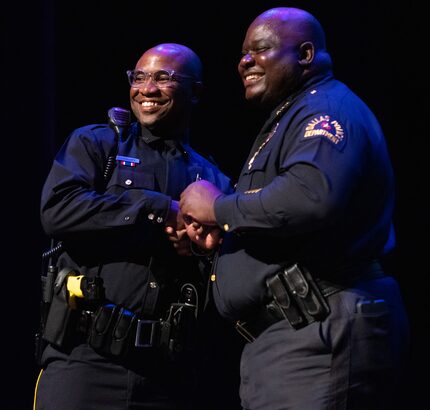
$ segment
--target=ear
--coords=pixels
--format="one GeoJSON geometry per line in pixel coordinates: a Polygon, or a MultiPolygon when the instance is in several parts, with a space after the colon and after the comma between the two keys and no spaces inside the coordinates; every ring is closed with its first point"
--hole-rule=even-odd
{"type": "Polygon", "coordinates": [[[197,104],[199,101],[201,97],[203,90],[203,83],[199,81],[192,83],[192,94],[191,101],[193,104],[197,104]]]}
{"type": "Polygon", "coordinates": [[[300,45],[299,50],[299,59],[298,61],[301,66],[305,67],[309,66],[312,62],[315,56],[315,48],[312,42],[305,42],[300,45]]]}

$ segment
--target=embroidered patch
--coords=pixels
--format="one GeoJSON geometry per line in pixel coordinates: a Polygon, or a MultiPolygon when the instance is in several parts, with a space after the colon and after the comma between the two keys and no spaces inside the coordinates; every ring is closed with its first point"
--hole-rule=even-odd
{"type": "Polygon", "coordinates": [[[322,115],[311,120],[307,125],[305,129],[304,138],[323,137],[327,138],[328,140],[339,148],[341,148],[345,141],[345,136],[344,131],[340,123],[336,120],[331,119],[329,115],[322,115]]]}

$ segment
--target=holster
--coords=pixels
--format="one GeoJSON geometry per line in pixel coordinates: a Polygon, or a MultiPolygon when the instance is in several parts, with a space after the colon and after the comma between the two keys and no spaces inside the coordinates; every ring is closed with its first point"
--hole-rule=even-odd
{"type": "Polygon", "coordinates": [[[44,340],[58,347],[64,347],[71,338],[76,328],[79,312],[70,308],[68,301],[68,294],[66,286],[66,280],[69,275],[77,274],[68,268],[63,268],[58,274],[55,281],[52,298],[42,336],[44,340]]]}
{"type": "Polygon", "coordinates": [[[275,315],[282,315],[282,318],[287,319],[293,328],[297,329],[305,326],[314,321],[322,321],[329,315],[330,309],[321,290],[307,269],[294,264],[293,266],[287,267],[266,281],[268,287],[273,297],[273,301],[268,305],[268,309],[275,315]]]}

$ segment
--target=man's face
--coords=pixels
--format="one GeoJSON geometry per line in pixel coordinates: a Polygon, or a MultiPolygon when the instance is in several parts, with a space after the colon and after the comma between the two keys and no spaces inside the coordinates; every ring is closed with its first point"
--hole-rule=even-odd
{"type": "Polygon", "coordinates": [[[185,65],[177,55],[175,56],[155,50],[149,50],[140,59],[137,63],[135,69],[135,73],[141,73],[136,75],[137,84],[130,87],[130,101],[132,110],[138,121],[144,126],[154,131],[163,134],[176,134],[182,132],[188,125],[192,103],[193,93],[193,81],[189,78],[182,78],[180,75],[190,75],[185,70],[185,65]],[[155,74],[161,70],[165,70],[170,74],[173,70],[178,75],[171,80],[164,81],[168,76],[155,74]]]}
{"type": "Polygon", "coordinates": [[[289,37],[280,27],[263,21],[252,23],[247,32],[243,45],[242,57],[238,65],[238,70],[244,85],[246,99],[272,109],[294,91],[300,81],[300,67],[298,63],[299,55],[299,48],[294,39],[289,37]]]}

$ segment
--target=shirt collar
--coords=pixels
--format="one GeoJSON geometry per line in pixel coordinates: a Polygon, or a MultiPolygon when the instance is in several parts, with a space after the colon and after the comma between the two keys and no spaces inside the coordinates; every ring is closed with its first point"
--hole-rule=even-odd
{"type": "Polygon", "coordinates": [[[297,97],[306,93],[310,89],[318,86],[328,81],[333,78],[332,72],[328,74],[323,74],[314,76],[304,83],[302,85],[299,90],[291,95],[280,103],[271,113],[269,118],[268,123],[272,123],[272,122],[280,117],[297,97]]]}
{"type": "Polygon", "coordinates": [[[172,149],[177,149],[183,156],[188,157],[188,153],[184,146],[185,141],[186,143],[186,138],[184,137],[181,139],[164,138],[160,136],[153,134],[150,129],[142,126],[136,122],[133,127],[136,136],[140,134],[141,139],[148,145],[155,147],[159,147],[164,150],[168,151],[172,149]]]}

